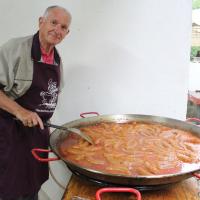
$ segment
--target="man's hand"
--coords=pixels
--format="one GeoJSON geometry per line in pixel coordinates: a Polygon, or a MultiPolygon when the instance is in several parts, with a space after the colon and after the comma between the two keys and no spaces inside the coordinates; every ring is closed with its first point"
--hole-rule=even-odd
{"type": "Polygon", "coordinates": [[[31,127],[39,125],[41,129],[44,129],[44,126],[42,121],[38,114],[35,112],[30,111],[24,108],[19,108],[21,109],[17,110],[16,115],[17,119],[19,119],[24,125],[25,126],[31,127]]]}
{"type": "Polygon", "coordinates": [[[42,121],[38,114],[35,112],[33,112],[24,108],[16,102],[10,98],[6,96],[6,94],[2,91],[0,89],[0,108],[10,113],[15,116],[16,116],[16,118],[20,120],[24,125],[25,126],[31,127],[39,125],[41,129],[44,129],[44,126],[42,121]]]}

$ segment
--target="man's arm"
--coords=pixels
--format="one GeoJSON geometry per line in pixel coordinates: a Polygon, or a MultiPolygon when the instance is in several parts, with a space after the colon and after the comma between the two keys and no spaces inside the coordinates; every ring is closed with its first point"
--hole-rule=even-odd
{"type": "Polygon", "coordinates": [[[21,106],[16,102],[10,98],[6,96],[6,94],[2,91],[0,89],[0,108],[10,113],[15,116],[16,116],[16,118],[20,120],[24,125],[24,126],[28,126],[30,127],[39,125],[41,129],[44,129],[44,127],[43,123],[41,119],[36,112],[33,112],[26,109],[21,106]]]}

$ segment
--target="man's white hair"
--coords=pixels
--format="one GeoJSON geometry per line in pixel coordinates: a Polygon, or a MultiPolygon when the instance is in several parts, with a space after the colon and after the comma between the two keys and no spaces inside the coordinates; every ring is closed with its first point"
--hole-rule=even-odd
{"type": "Polygon", "coordinates": [[[69,17],[71,21],[71,15],[69,11],[63,7],[56,5],[52,6],[49,6],[45,11],[43,15],[44,18],[48,18],[47,17],[50,11],[56,8],[58,8],[64,10],[69,17]]]}

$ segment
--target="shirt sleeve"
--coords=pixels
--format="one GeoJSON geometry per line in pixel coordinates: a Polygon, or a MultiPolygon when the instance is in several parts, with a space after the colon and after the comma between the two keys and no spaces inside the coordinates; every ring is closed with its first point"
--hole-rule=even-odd
{"type": "Polygon", "coordinates": [[[2,89],[6,92],[10,91],[12,89],[14,82],[16,64],[16,60],[14,54],[14,48],[12,49],[11,40],[4,44],[4,45],[0,47],[0,89],[2,89]]]}

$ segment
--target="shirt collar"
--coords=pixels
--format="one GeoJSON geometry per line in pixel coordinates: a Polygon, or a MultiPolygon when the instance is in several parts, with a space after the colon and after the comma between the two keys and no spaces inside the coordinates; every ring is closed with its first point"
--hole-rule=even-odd
{"type": "MultiPolygon", "coordinates": [[[[37,61],[41,61],[41,51],[39,39],[39,30],[33,37],[33,39],[31,51],[31,55],[32,59],[37,61]]],[[[55,47],[54,48],[54,57],[55,61],[59,66],[60,62],[60,56],[59,56],[57,51],[55,47]]]]}

